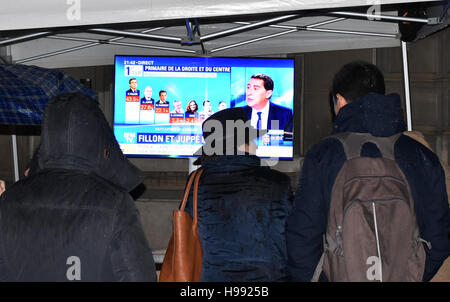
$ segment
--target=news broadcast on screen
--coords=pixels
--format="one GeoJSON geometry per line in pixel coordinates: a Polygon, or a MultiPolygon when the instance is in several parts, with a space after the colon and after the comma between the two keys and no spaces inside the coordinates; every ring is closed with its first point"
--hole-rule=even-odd
{"type": "Polygon", "coordinates": [[[266,134],[254,140],[257,145],[256,155],[263,158],[276,157],[282,159],[293,159],[293,132],[294,76],[294,59],[289,59],[168,57],[124,56],[115,56],[114,131],[117,140],[124,154],[133,157],[191,157],[204,143],[202,132],[202,122],[216,112],[227,108],[240,107],[248,108],[250,118],[253,107],[253,97],[247,96],[252,76],[264,75],[265,78],[270,78],[272,91],[267,109],[268,114],[262,124],[257,123],[259,128],[267,130],[266,134]]]}

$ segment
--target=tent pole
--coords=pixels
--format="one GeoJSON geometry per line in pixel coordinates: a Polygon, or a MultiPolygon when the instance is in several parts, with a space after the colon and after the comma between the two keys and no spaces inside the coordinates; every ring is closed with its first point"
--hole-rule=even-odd
{"type": "Polygon", "coordinates": [[[196,157],[189,157],[188,168],[188,173],[190,174],[195,170],[198,168],[200,167],[193,164],[197,159],[196,157]]]}
{"type": "Polygon", "coordinates": [[[411,109],[410,98],[409,76],[408,65],[407,51],[406,42],[402,41],[401,40],[402,48],[403,70],[404,85],[405,95],[406,110],[407,124],[407,129],[408,131],[412,131],[411,109]]]}
{"type": "Polygon", "coordinates": [[[14,172],[14,179],[16,183],[19,179],[19,175],[18,160],[17,142],[17,138],[15,134],[13,134],[12,137],[12,146],[13,154],[14,172]]]}

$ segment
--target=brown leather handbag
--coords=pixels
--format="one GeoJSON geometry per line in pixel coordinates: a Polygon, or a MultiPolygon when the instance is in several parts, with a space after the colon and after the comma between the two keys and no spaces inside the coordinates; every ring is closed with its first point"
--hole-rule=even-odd
{"type": "Polygon", "coordinates": [[[197,201],[199,180],[203,170],[200,169],[193,172],[190,176],[184,192],[183,200],[179,210],[174,210],[173,217],[174,230],[168,245],[161,269],[160,274],[159,282],[196,282],[200,281],[202,266],[202,248],[197,226],[198,221],[197,212],[197,201]],[[194,181],[193,204],[193,220],[190,216],[184,209],[186,205],[191,186],[194,181]]]}

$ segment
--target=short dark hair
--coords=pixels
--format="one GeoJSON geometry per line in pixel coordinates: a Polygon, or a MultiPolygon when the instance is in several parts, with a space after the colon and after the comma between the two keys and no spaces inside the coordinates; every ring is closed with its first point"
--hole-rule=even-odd
{"type": "Polygon", "coordinates": [[[159,93],[160,96],[162,93],[166,93],[166,94],[168,93],[164,90],[160,90],[159,93]]]}
{"type": "Polygon", "coordinates": [[[384,76],[377,66],[363,61],[354,61],[343,66],[335,75],[333,81],[331,92],[333,99],[338,93],[342,95],[348,103],[352,102],[361,97],[371,92],[385,95],[385,87],[384,76]]]}
{"type": "Polygon", "coordinates": [[[130,85],[132,80],[136,80],[137,82],[137,79],[136,78],[133,78],[129,79],[129,83],[130,85]]]}
{"type": "Polygon", "coordinates": [[[267,90],[272,90],[273,92],[274,84],[274,83],[270,76],[269,76],[265,74],[256,74],[252,76],[251,79],[258,79],[263,80],[264,84],[264,88],[267,90]]]}

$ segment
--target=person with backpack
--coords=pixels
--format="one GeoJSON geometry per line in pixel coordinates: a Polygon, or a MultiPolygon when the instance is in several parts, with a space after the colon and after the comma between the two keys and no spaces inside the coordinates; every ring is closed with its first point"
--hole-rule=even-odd
{"type": "Polygon", "coordinates": [[[292,281],[430,281],[450,253],[449,233],[450,229],[450,213],[447,198],[444,172],[436,155],[414,139],[402,134],[405,128],[400,98],[398,94],[385,95],[384,76],[374,64],[358,61],[344,65],[334,77],[332,88],[333,105],[336,116],[333,127],[332,135],[321,140],[308,151],[304,161],[294,202],[294,209],[287,222],[288,269],[292,281]]]}

